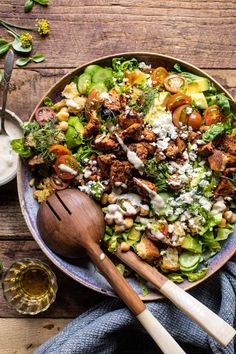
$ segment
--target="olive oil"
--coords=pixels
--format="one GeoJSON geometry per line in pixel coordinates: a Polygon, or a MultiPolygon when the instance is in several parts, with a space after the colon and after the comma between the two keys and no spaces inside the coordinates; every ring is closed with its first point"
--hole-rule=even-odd
{"type": "Polygon", "coordinates": [[[33,268],[26,269],[22,274],[20,281],[21,289],[30,297],[34,298],[41,297],[45,295],[46,295],[50,285],[49,282],[49,278],[47,273],[43,270],[39,268],[37,268],[31,267],[33,268]]]}
{"type": "Polygon", "coordinates": [[[18,312],[24,314],[29,314],[33,315],[46,310],[55,300],[57,291],[57,283],[55,275],[45,263],[35,259],[25,259],[14,262],[5,273],[2,285],[5,299],[12,305],[13,305],[18,312]]]}

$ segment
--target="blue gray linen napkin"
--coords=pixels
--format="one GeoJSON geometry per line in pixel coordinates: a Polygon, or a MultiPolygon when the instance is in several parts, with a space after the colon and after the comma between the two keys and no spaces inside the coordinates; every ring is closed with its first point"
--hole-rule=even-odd
{"type": "MultiPolygon", "coordinates": [[[[56,336],[49,340],[36,350],[34,354],[127,354],[157,354],[161,353],[155,344],[136,319],[120,300],[112,298],[105,301],[81,315],[69,324],[56,336]]],[[[236,342],[232,340],[227,347],[223,348],[219,345],[188,317],[177,308],[168,300],[146,303],[149,309],[177,341],[188,354],[206,354],[210,353],[229,354],[235,354],[236,342]]],[[[236,310],[235,298],[236,292],[236,264],[233,262],[228,262],[223,269],[195,289],[193,289],[190,293],[215,312],[235,328],[236,324],[236,318],[235,314],[236,310]]]]}

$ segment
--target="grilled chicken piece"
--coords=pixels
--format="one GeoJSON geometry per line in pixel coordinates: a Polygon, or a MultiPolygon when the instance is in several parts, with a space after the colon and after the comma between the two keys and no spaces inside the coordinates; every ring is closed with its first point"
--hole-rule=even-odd
{"type": "Polygon", "coordinates": [[[166,159],[166,155],[159,149],[157,148],[155,152],[155,158],[157,161],[158,162],[164,161],[166,159]]]}
{"type": "Polygon", "coordinates": [[[145,145],[144,143],[135,143],[133,144],[129,144],[128,146],[129,150],[135,152],[138,157],[142,160],[146,160],[149,154],[149,150],[148,149],[145,145]]]}
{"type": "Polygon", "coordinates": [[[101,174],[104,179],[108,179],[110,176],[110,172],[111,166],[115,159],[116,159],[115,155],[111,154],[107,154],[105,155],[99,155],[97,158],[98,165],[101,171],[101,174]]]}
{"type": "Polygon", "coordinates": [[[177,156],[179,152],[178,146],[176,145],[174,141],[170,141],[167,148],[165,152],[165,154],[168,158],[175,159],[177,156]]]}
{"type": "Polygon", "coordinates": [[[95,89],[92,89],[87,98],[87,100],[85,104],[85,115],[88,121],[89,120],[90,120],[92,112],[97,111],[101,106],[104,101],[104,100],[101,96],[100,92],[98,91],[94,88],[95,89]]]}
{"type": "Polygon", "coordinates": [[[134,169],[134,167],[127,161],[122,161],[116,160],[112,163],[110,171],[110,179],[112,187],[117,187],[117,186],[116,182],[121,183],[127,186],[129,185],[132,180],[132,176],[134,169]]]}
{"type": "Polygon", "coordinates": [[[103,136],[103,134],[98,134],[100,135],[97,135],[94,141],[95,143],[95,148],[102,151],[107,152],[112,151],[118,147],[118,143],[114,140],[110,138],[107,136],[103,136]]]}
{"type": "Polygon", "coordinates": [[[152,241],[147,238],[142,238],[140,242],[138,243],[136,247],[138,256],[144,260],[145,260],[150,263],[151,263],[159,258],[160,254],[158,247],[152,241]]]}
{"type": "Polygon", "coordinates": [[[145,129],[141,130],[134,134],[135,135],[131,138],[136,142],[144,141],[149,142],[154,142],[156,139],[156,134],[154,132],[147,128],[143,128],[145,129]]]}
{"type": "Polygon", "coordinates": [[[223,177],[217,186],[214,192],[215,199],[216,198],[220,196],[227,197],[225,196],[235,197],[236,195],[236,188],[232,182],[228,179],[223,177]]]}
{"type": "Polygon", "coordinates": [[[214,150],[212,155],[208,157],[208,161],[211,169],[215,171],[224,171],[225,168],[228,160],[227,155],[222,152],[222,151],[216,149],[214,150]]]}
{"type": "Polygon", "coordinates": [[[140,123],[135,123],[131,125],[121,132],[119,135],[123,141],[124,140],[127,138],[132,138],[133,140],[133,138],[137,133],[141,132],[142,128],[142,124],[140,123]]]}
{"type": "Polygon", "coordinates": [[[120,96],[120,100],[121,110],[125,111],[127,102],[127,98],[126,98],[125,94],[121,94],[120,96]]]}
{"type": "Polygon", "coordinates": [[[214,151],[214,147],[212,142],[210,142],[206,144],[199,147],[198,150],[198,154],[201,156],[206,157],[210,156],[213,152],[214,151]]]}
{"type": "Polygon", "coordinates": [[[132,114],[130,114],[124,115],[126,114],[121,114],[118,119],[118,122],[121,128],[124,129],[128,128],[130,126],[135,123],[143,124],[143,121],[141,117],[136,113],[132,114]]]}
{"type": "Polygon", "coordinates": [[[156,188],[155,184],[147,180],[142,179],[138,178],[134,178],[133,181],[133,183],[134,187],[141,196],[141,197],[145,198],[149,197],[149,193],[148,192],[145,188],[145,186],[149,188],[151,190],[155,192],[156,192],[156,188]]]}
{"type": "Polygon", "coordinates": [[[234,134],[224,134],[214,140],[214,144],[224,151],[233,155],[236,155],[236,135],[234,134]]]}
{"type": "Polygon", "coordinates": [[[229,176],[231,174],[236,173],[236,167],[229,167],[231,168],[226,168],[224,171],[224,175],[229,176]]]}
{"type": "Polygon", "coordinates": [[[176,140],[175,141],[176,146],[177,144],[178,150],[178,154],[182,154],[185,149],[187,145],[185,141],[179,137],[178,136],[176,140]]]}
{"type": "Polygon", "coordinates": [[[156,150],[156,146],[153,145],[145,141],[143,141],[142,144],[148,151],[149,156],[153,156],[156,150]]]}
{"type": "Polygon", "coordinates": [[[31,158],[27,161],[28,165],[32,166],[39,165],[45,163],[44,159],[42,157],[35,155],[37,156],[35,156],[32,158],[31,158]]]}
{"type": "Polygon", "coordinates": [[[226,154],[227,158],[227,167],[236,167],[236,156],[234,155],[228,154],[228,153],[226,154]]]}
{"type": "Polygon", "coordinates": [[[89,121],[86,127],[85,126],[84,134],[82,134],[86,137],[89,137],[98,132],[100,128],[100,121],[98,117],[97,118],[97,113],[94,109],[94,111],[90,112],[89,117],[89,121]]]}
{"type": "Polygon", "coordinates": [[[104,103],[103,102],[104,107],[111,110],[118,111],[121,109],[120,95],[118,94],[114,88],[108,92],[109,98],[105,98],[104,103]]]}
{"type": "Polygon", "coordinates": [[[177,174],[173,174],[172,176],[168,178],[167,183],[168,181],[168,185],[171,190],[178,190],[182,189],[184,184],[183,183],[180,179],[178,175],[177,174]]]}

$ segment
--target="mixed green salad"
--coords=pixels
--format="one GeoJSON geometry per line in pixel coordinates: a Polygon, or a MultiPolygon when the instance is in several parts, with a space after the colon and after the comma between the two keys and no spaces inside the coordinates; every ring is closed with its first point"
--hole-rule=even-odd
{"type": "MultiPolygon", "coordinates": [[[[106,227],[103,243],[109,252],[114,252],[118,245],[125,252],[131,249],[140,257],[167,275],[172,281],[181,282],[186,278],[191,282],[204,277],[207,272],[209,258],[220,251],[222,242],[232,233],[236,219],[234,199],[236,195],[236,120],[230,108],[229,100],[223,93],[219,93],[209,79],[184,71],[177,63],[170,71],[163,67],[153,67],[135,59],[113,58],[111,67],[102,67],[98,65],[88,65],[82,74],[74,78],[61,93],[61,98],[56,102],[45,96],[43,106],[36,111],[34,119],[23,124],[24,138],[11,141],[13,149],[23,157],[34,175],[29,184],[34,187],[33,196],[41,203],[57,190],[73,187],[85,192],[99,202],[103,209],[106,227]]],[[[123,264],[117,266],[125,275],[127,271],[123,264]]]]}

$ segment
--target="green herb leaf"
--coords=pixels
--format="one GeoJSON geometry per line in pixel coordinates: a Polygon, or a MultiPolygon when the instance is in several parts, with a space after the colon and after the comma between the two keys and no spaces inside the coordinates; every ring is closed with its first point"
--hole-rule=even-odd
{"type": "Polygon", "coordinates": [[[11,141],[11,146],[13,150],[21,156],[21,157],[26,158],[30,157],[31,153],[31,151],[30,147],[26,146],[25,147],[24,140],[25,142],[24,138],[19,138],[21,139],[15,139],[11,141]]]}
{"type": "Polygon", "coordinates": [[[23,48],[21,44],[21,42],[19,38],[15,36],[15,40],[12,42],[12,46],[15,51],[24,53],[28,53],[32,51],[32,45],[26,48],[23,48]]]}
{"type": "Polygon", "coordinates": [[[187,272],[183,274],[188,278],[188,281],[193,282],[202,278],[205,276],[208,270],[208,267],[204,267],[206,268],[203,268],[196,272],[187,272]]]}
{"type": "Polygon", "coordinates": [[[21,67],[27,65],[31,60],[31,58],[21,58],[17,59],[15,63],[16,65],[21,67]]]}
{"type": "Polygon", "coordinates": [[[215,139],[218,135],[222,134],[225,130],[225,124],[220,123],[218,124],[214,124],[209,127],[207,131],[203,133],[203,137],[202,137],[205,142],[209,142],[215,139]]]}
{"type": "Polygon", "coordinates": [[[183,276],[177,273],[169,273],[171,274],[167,274],[168,279],[169,279],[174,282],[178,283],[182,283],[184,280],[184,278],[182,277],[183,276]]]}
{"type": "Polygon", "coordinates": [[[1,69],[0,74],[0,84],[3,78],[3,71],[1,69]]]}
{"type": "Polygon", "coordinates": [[[196,75],[189,72],[182,71],[181,67],[179,63],[176,63],[173,68],[175,68],[173,69],[179,73],[181,73],[181,75],[187,79],[188,83],[190,83],[197,80],[203,78],[200,76],[196,75]]]}
{"type": "Polygon", "coordinates": [[[45,58],[43,54],[39,53],[35,55],[31,58],[33,62],[39,63],[45,60],[45,58]]]}
{"type": "Polygon", "coordinates": [[[26,0],[25,4],[24,5],[24,12],[26,13],[31,11],[33,7],[34,1],[32,0],[26,0]]]}
{"type": "Polygon", "coordinates": [[[45,103],[43,104],[49,107],[52,107],[54,104],[51,98],[47,96],[45,97],[43,102],[45,103]]]}
{"type": "Polygon", "coordinates": [[[49,0],[35,0],[33,1],[41,5],[46,6],[49,4],[49,0]]]}
{"type": "Polygon", "coordinates": [[[0,55],[2,55],[8,51],[11,45],[8,41],[3,38],[0,38],[0,55]]]}

